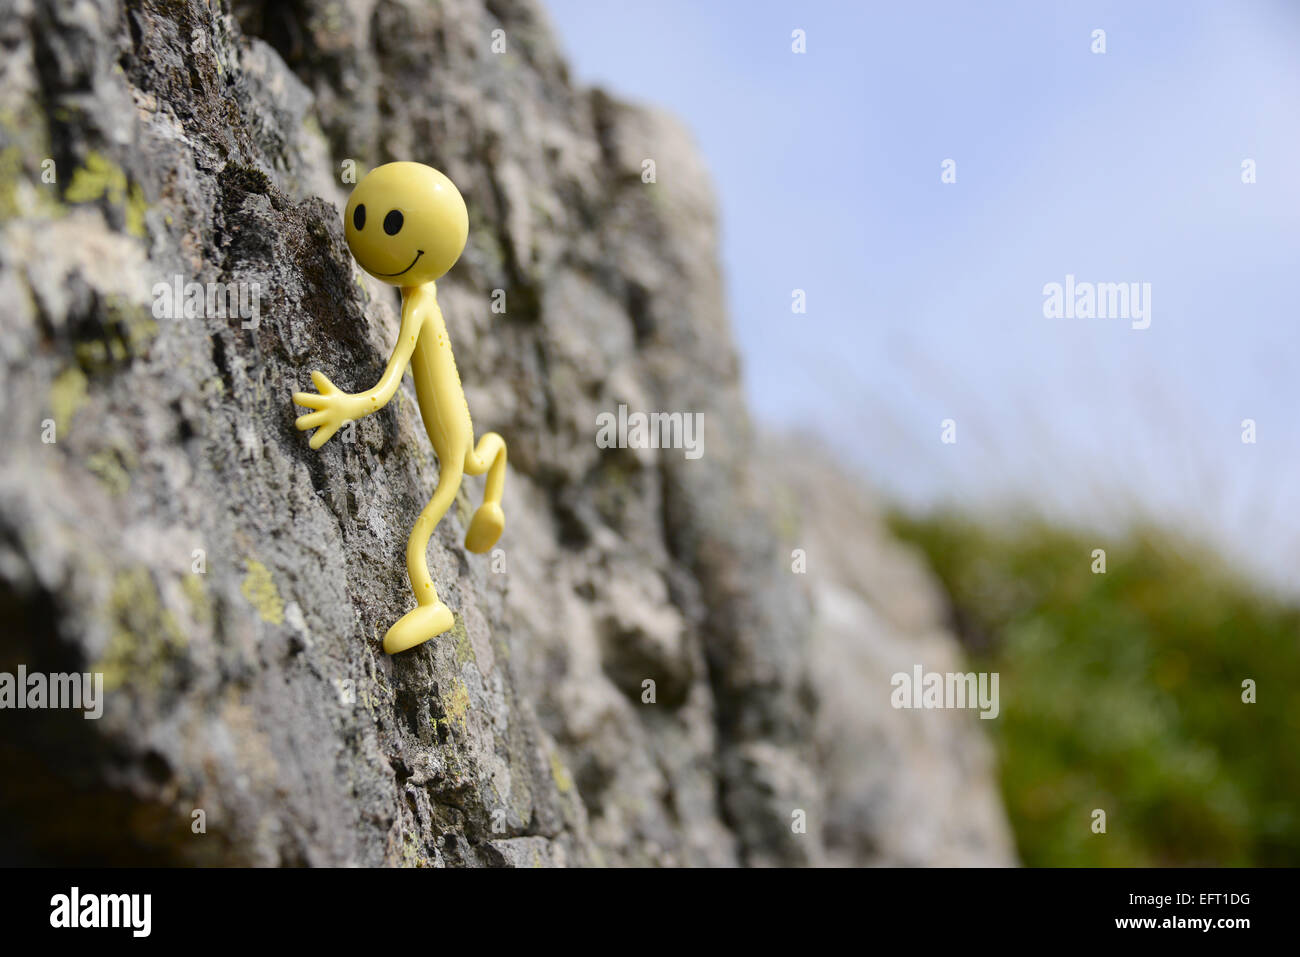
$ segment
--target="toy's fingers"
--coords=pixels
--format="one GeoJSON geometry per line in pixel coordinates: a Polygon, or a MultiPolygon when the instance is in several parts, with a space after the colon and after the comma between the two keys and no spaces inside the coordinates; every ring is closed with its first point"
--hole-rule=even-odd
{"type": "Polygon", "coordinates": [[[326,424],[329,418],[329,414],[324,411],[313,412],[299,417],[295,423],[296,428],[303,431],[318,427],[326,424]]]}
{"type": "Polygon", "coordinates": [[[310,448],[314,450],[318,449],[335,434],[339,426],[334,424],[327,424],[316,431],[309,442],[310,448]]]}
{"type": "Polygon", "coordinates": [[[308,408],[320,410],[326,408],[330,401],[325,397],[317,393],[297,392],[293,394],[293,403],[308,408]]]}
{"type": "Polygon", "coordinates": [[[312,382],[320,393],[327,394],[338,391],[329,379],[321,371],[317,370],[311,373],[312,382]]]}

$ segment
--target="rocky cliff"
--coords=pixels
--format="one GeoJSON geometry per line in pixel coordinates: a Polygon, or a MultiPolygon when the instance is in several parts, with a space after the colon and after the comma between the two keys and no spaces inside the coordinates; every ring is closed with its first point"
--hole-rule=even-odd
{"type": "Polygon", "coordinates": [[[926,573],[888,540],[863,493],[819,460],[760,453],[745,411],[721,288],[711,187],[686,134],[671,118],[573,85],[538,7],[522,0],[306,0],[262,6],[174,1],[0,4],[0,366],[5,380],[0,428],[0,669],[103,673],[107,700],[100,721],[65,711],[0,712],[0,853],[9,861],[366,865],[1005,863],[1012,857],[974,716],[891,711],[888,678],[899,663],[957,660],[926,573]],[[362,276],[347,253],[340,218],[352,174],[396,158],[442,168],[467,196],[470,246],[438,289],[478,430],[498,430],[509,442],[505,537],[490,556],[469,555],[462,547],[472,488],[466,488],[435,536],[429,564],[457,623],[450,634],[395,658],[380,651],[383,631],[411,605],[402,558],[407,534],[437,475],[408,379],[393,404],[311,452],[289,399],[317,368],[349,392],[375,383],[396,337],[397,293],[362,276]],[[703,413],[703,451],[598,448],[596,416],[619,408],[703,413]],[[793,570],[794,548],[808,555],[808,574],[793,570]]]}

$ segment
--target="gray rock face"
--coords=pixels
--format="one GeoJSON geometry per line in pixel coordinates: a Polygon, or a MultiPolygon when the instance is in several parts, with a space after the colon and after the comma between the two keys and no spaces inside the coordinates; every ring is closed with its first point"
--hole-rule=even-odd
{"type": "Polygon", "coordinates": [[[942,619],[943,601],[921,557],[889,537],[879,505],[822,450],[805,448],[801,460],[793,461],[786,452],[797,438],[766,442],[760,458],[787,554],[801,550],[806,570],[799,577],[814,609],[807,653],[818,700],[813,735],[826,808],[822,822],[829,861],[840,865],[868,861],[911,866],[998,866],[1015,864],[1010,834],[992,776],[992,754],[971,710],[896,710],[883,690],[895,674],[911,675],[917,664],[926,672],[969,673],[956,644],[942,619]]]}
{"type": "Polygon", "coordinates": [[[69,711],[0,711],[0,854],[8,861],[195,864],[660,865],[1000,862],[1011,860],[978,729],[968,720],[922,726],[888,707],[888,673],[915,638],[953,656],[922,573],[895,579],[879,526],[821,528],[824,540],[853,538],[880,560],[855,581],[802,586],[776,528],[774,467],[758,466],[721,292],[712,194],[697,154],[672,118],[572,86],[540,12],[531,2],[299,2],[213,11],[199,1],[18,3],[0,6],[0,369],[4,375],[0,487],[0,671],[103,672],[107,699],[100,721],[69,711]],[[480,480],[469,480],[430,546],[430,569],[457,622],[451,633],[394,658],[379,650],[384,630],[412,605],[403,560],[406,537],[437,476],[408,377],[394,403],[310,452],[289,397],[318,368],[348,392],[374,385],[396,338],[398,294],[359,273],[342,238],[343,176],[398,158],[443,169],[467,196],[470,246],[438,288],[477,429],[500,431],[510,448],[501,551],[471,556],[461,545],[480,480]],[[598,448],[597,415],[627,409],[703,413],[703,451],[598,448]],[[925,608],[910,624],[858,632],[882,582],[925,608]],[[161,289],[201,284],[202,308],[165,310],[161,289]],[[655,160],[657,182],[642,182],[643,160],[655,160]]]}

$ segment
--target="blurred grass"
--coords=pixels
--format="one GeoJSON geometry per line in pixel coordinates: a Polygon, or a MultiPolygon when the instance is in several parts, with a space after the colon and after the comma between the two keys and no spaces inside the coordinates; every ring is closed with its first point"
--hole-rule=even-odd
{"type": "Polygon", "coordinates": [[[919,518],[894,515],[890,521],[898,535],[922,548],[947,591],[974,668],[1000,672],[1001,716],[988,724],[998,751],[1002,790],[1023,863],[1040,866],[1298,865],[1300,857],[1300,609],[1269,594],[1175,532],[1141,528],[1122,541],[1103,541],[1040,523],[1008,528],[947,514],[919,518]],[[1107,834],[1091,832],[1093,808],[1106,810],[1107,834]],[[1106,549],[1106,574],[1092,573],[1094,548],[1106,549]],[[1257,704],[1242,703],[1243,680],[1256,681],[1257,704]]]}

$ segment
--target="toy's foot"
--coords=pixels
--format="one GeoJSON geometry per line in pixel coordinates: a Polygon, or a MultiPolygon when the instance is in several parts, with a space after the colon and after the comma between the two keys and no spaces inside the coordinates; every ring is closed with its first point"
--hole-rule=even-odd
{"type": "Polygon", "coordinates": [[[395,654],[421,644],[451,629],[454,622],[453,613],[439,600],[434,604],[418,606],[404,615],[388,630],[383,641],[383,650],[389,654],[395,654]]]}
{"type": "Polygon", "coordinates": [[[484,502],[474,514],[465,539],[465,546],[470,552],[483,553],[489,550],[498,540],[504,529],[505,519],[503,512],[499,504],[484,502]]]}

